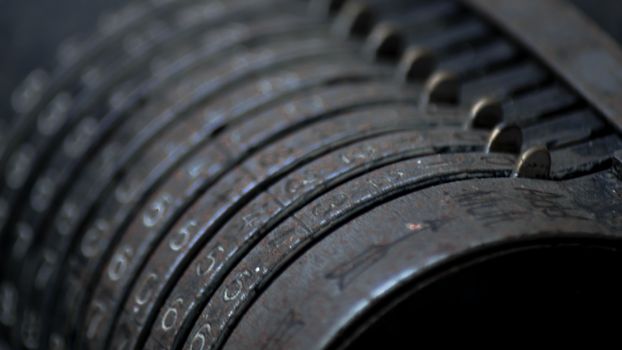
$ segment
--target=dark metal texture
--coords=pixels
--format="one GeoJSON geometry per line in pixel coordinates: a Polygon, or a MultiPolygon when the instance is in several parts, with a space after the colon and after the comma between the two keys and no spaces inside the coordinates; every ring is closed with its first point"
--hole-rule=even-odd
{"type": "Polygon", "coordinates": [[[622,50],[617,43],[604,33],[571,4],[561,0],[552,0],[542,1],[534,0],[517,2],[509,0],[465,0],[470,4],[489,17],[523,43],[580,92],[620,130],[622,126],[622,50]],[[540,20],[534,19],[534,15],[543,15],[554,14],[540,20]]]}
{"type": "MultiPolygon", "coordinates": [[[[454,293],[488,313],[495,298],[478,295],[489,288],[499,288],[513,278],[487,278],[482,285],[473,271],[491,271],[514,258],[525,270],[537,262],[530,274],[534,279],[550,269],[556,277],[539,279],[543,294],[552,293],[580,308],[593,302],[622,312],[622,281],[600,273],[618,274],[622,257],[622,139],[619,134],[622,58],[620,48],[565,2],[558,0],[516,2],[479,0],[138,0],[103,20],[97,33],[84,41],[68,40],[59,50],[59,69],[50,75],[35,70],[13,94],[16,123],[0,127],[0,349],[5,341],[15,349],[350,349],[396,343],[410,334],[404,327],[412,321],[422,329],[459,315],[459,304],[440,297],[454,293]],[[404,322],[401,318],[415,306],[420,312],[437,307],[444,312],[404,322]],[[569,264],[550,263],[558,256],[569,264]]],[[[533,283],[529,276],[519,278],[498,300],[526,299],[521,308],[540,312],[527,290],[516,287],[533,283]]],[[[572,319],[560,313],[558,323],[572,319]]]]}
{"type": "Polygon", "coordinates": [[[621,233],[620,219],[609,215],[621,209],[619,197],[595,198],[592,193],[603,188],[620,189],[620,182],[605,173],[567,182],[526,181],[519,179],[469,180],[423,189],[380,206],[353,220],[317,243],[284,272],[257,301],[234,332],[225,349],[245,349],[249,346],[261,349],[322,349],[329,345],[351,320],[361,317],[371,306],[428,271],[463,254],[475,254],[486,247],[505,244],[512,237],[533,238],[532,244],[564,233],[571,237],[594,237],[615,239],[621,233]],[[343,256],[336,259],[321,258],[328,256],[343,256]],[[439,208],[439,201],[446,205],[439,208]]]}
{"type": "MultiPolygon", "coordinates": [[[[77,203],[85,201],[84,192],[97,193],[97,191],[87,190],[93,183],[97,183],[103,174],[114,174],[112,163],[116,157],[121,157],[120,153],[128,144],[131,138],[135,136],[136,131],[155,122],[146,116],[157,112],[153,109],[149,111],[141,111],[128,116],[126,111],[113,112],[111,119],[123,120],[122,130],[113,134],[111,138],[107,138],[105,149],[100,152],[96,152],[99,146],[103,143],[102,136],[98,137],[100,142],[94,142],[89,152],[85,153],[84,160],[76,162],[73,169],[71,169],[56,197],[52,199],[50,207],[51,213],[47,213],[40,221],[30,220],[35,223],[34,227],[37,232],[44,231],[51,221],[58,227],[58,234],[50,237],[52,244],[63,243],[57,239],[58,235],[66,235],[79,215],[75,212],[79,211],[77,203]],[[100,157],[93,160],[89,159],[93,153],[97,153],[100,157]],[[61,211],[57,219],[51,218],[60,209],[61,211]],[[71,190],[71,195],[65,194],[71,190]]],[[[159,143],[160,147],[157,151],[161,154],[171,150],[172,146],[167,139],[162,138],[159,143]]],[[[41,250],[44,255],[57,256],[57,249],[52,250],[46,247],[41,250]]],[[[50,260],[59,260],[53,257],[43,266],[36,267],[36,269],[52,269],[50,260]]],[[[38,283],[41,287],[46,285],[48,281],[43,280],[38,283]]],[[[280,28],[282,24],[277,21],[274,28],[280,28]]],[[[132,101],[138,101],[146,95],[140,92],[141,97],[132,101]]],[[[179,137],[184,137],[179,135],[185,135],[183,131],[177,131],[179,137]]],[[[253,27],[259,30],[259,36],[263,32],[260,27],[253,27]]],[[[40,233],[41,240],[49,238],[40,233]]],[[[37,261],[37,257],[24,260],[37,261]]],[[[221,49],[228,45],[220,45],[221,49]]],[[[158,86],[159,82],[151,85],[158,86]]],[[[156,90],[151,87],[151,91],[156,90]]],[[[33,250],[38,248],[29,248],[33,250]]]]}

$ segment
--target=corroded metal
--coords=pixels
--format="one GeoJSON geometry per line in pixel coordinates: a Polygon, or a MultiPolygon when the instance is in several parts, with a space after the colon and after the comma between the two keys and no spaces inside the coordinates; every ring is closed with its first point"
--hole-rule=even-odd
{"type": "MultiPolygon", "coordinates": [[[[88,44],[69,42],[61,49],[61,68],[50,76],[38,70],[13,94],[20,120],[0,149],[0,337],[20,349],[347,349],[381,340],[387,324],[401,329],[393,317],[425,298],[426,292],[477,266],[493,266],[498,258],[531,251],[553,252],[564,246],[576,253],[598,250],[609,263],[620,261],[622,189],[618,102],[622,87],[616,74],[605,74],[622,66],[618,47],[567,5],[558,0],[536,1],[315,0],[309,1],[263,0],[139,0],[127,9],[111,16],[88,44]]],[[[620,285],[595,280],[590,286],[605,286],[614,295],[620,285]]],[[[615,310],[622,309],[618,298],[603,299],[615,310]]],[[[614,270],[596,259],[592,268],[614,270]]],[[[462,293],[464,284],[440,291],[462,293]]]]}

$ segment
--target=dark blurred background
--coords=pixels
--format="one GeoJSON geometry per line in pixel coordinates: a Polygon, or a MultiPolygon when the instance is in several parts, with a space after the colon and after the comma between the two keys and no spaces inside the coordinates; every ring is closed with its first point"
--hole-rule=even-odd
{"type": "Polygon", "coordinates": [[[56,49],[63,39],[73,35],[82,36],[86,35],[96,26],[96,22],[99,15],[117,8],[129,0],[0,0],[0,118],[5,119],[13,117],[10,107],[10,96],[15,87],[33,70],[40,67],[49,72],[54,68],[56,49]]]}
{"type": "MultiPolygon", "coordinates": [[[[10,94],[29,72],[38,67],[51,71],[54,67],[56,48],[64,38],[74,35],[83,36],[95,27],[98,15],[119,7],[129,0],[0,0],[0,120],[6,121],[13,118],[10,102],[10,94]]],[[[576,4],[619,41],[622,42],[622,0],[569,0],[576,4]]]]}

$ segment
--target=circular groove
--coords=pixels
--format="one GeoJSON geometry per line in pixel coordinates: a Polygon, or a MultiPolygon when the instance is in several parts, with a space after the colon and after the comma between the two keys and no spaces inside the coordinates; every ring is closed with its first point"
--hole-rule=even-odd
{"type": "Polygon", "coordinates": [[[379,310],[426,283],[422,278],[441,276],[452,261],[483,247],[492,251],[513,241],[568,238],[576,234],[619,239],[622,185],[614,153],[622,148],[622,140],[601,114],[532,55],[489,22],[457,1],[314,0],[309,3],[280,0],[211,0],[139,0],[105,20],[99,31],[86,43],[66,42],[60,52],[60,68],[51,75],[36,70],[14,95],[19,118],[0,150],[0,338],[6,337],[17,348],[39,349],[106,348],[151,349],[342,348],[371,334],[379,310]],[[407,249],[414,240],[421,249],[407,249]]]}
{"type": "MultiPolygon", "coordinates": [[[[324,188],[323,182],[319,182],[322,177],[320,174],[326,173],[327,174],[331,174],[331,173],[331,172],[328,170],[333,168],[332,162],[334,162],[334,158],[337,157],[343,156],[344,152],[350,152],[355,153],[352,146],[348,146],[348,147],[342,150],[335,147],[332,147],[336,149],[330,154],[333,154],[332,158],[328,158],[327,156],[323,156],[322,159],[327,158],[326,160],[319,161],[314,161],[314,163],[318,163],[320,165],[315,165],[313,169],[318,169],[313,171],[306,169],[310,166],[305,166],[305,168],[300,170],[296,170],[296,172],[291,174],[286,178],[278,181],[281,182],[285,182],[290,181],[290,177],[294,176],[294,179],[300,176],[301,175],[297,175],[302,172],[304,173],[308,173],[313,172],[317,178],[316,185],[320,188],[324,188]]],[[[231,220],[235,220],[232,218],[228,219],[225,225],[224,221],[220,220],[217,221],[213,218],[209,218],[211,217],[207,216],[202,220],[208,223],[215,222],[215,228],[209,228],[209,226],[206,226],[207,228],[204,228],[200,231],[206,231],[208,227],[209,229],[208,233],[209,232],[214,232],[213,234],[209,234],[208,238],[209,237],[210,237],[217,233],[219,229],[217,228],[223,225],[227,227],[232,224],[231,220]],[[223,222],[223,224],[220,224],[217,222],[223,222]]],[[[134,314],[139,312],[140,311],[142,306],[140,305],[135,305],[131,304],[133,305],[127,306],[125,308],[125,312],[130,314],[134,314]]],[[[147,271],[143,272],[143,276],[147,276],[146,278],[153,275],[154,274],[157,276],[161,276],[164,274],[153,269],[158,269],[158,265],[154,265],[154,266],[148,273],[147,271]]],[[[371,137],[368,141],[363,141],[359,147],[360,151],[358,152],[362,155],[363,154],[366,147],[372,147],[373,145],[371,137]]],[[[252,162],[249,164],[253,167],[247,168],[246,172],[252,174],[256,174],[258,170],[257,171],[257,167],[256,162],[252,162]]],[[[396,126],[398,130],[406,128],[408,128],[409,123],[405,122],[401,124],[397,124],[396,126]]],[[[269,204],[261,205],[257,205],[253,204],[253,208],[259,208],[270,207],[270,205],[269,204]]],[[[160,258],[157,255],[152,258],[153,262],[158,261],[167,261],[160,258]]],[[[176,280],[169,278],[160,278],[161,280],[172,281],[168,284],[176,280]]],[[[139,320],[143,319],[143,317],[137,316],[132,316],[135,320],[139,320]]],[[[377,116],[377,112],[371,112],[373,113],[369,113],[369,116],[377,116]]],[[[279,147],[274,149],[289,149],[286,147],[282,147],[282,148],[276,145],[273,147],[279,147]]],[[[127,300],[129,300],[133,303],[135,303],[136,298],[130,298],[127,300]]],[[[335,174],[334,175],[342,173],[342,171],[334,171],[332,174],[335,174]]],[[[246,212],[248,214],[247,216],[253,217],[257,217],[257,215],[253,216],[252,213],[250,213],[246,212]]],[[[213,241],[216,238],[209,238],[210,245],[211,245],[213,241]]],[[[244,227],[244,223],[237,223],[238,226],[243,227],[244,227]]],[[[190,268],[186,268],[187,271],[193,271],[196,269],[190,268]]],[[[163,246],[162,250],[166,251],[171,249],[164,247],[163,246]]],[[[203,285],[207,286],[209,284],[205,283],[201,283],[198,285],[203,285]]],[[[246,209],[238,209],[240,211],[244,213],[246,209]]],[[[271,200],[269,196],[265,199],[261,199],[264,200],[271,200]]],[[[236,205],[236,207],[241,208],[242,208],[242,205],[236,205]]],[[[144,285],[142,283],[138,283],[139,287],[140,286],[144,285]]],[[[238,217],[240,216],[236,214],[235,218],[240,218],[238,217]]],[[[199,253],[200,256],[204,256],[204,254],[199,253]]],[[[421,126],[422,125],[418,123],[414,125],[417,125],[421,126]]],[[[395,144],[394,147],[398,147],[398,144],[395,144]]],[[[220,242],[228,241],[226,238],[225,240],[220,242]]],[[[255,202],[255,199],[253,199],[253,203],[255,202]]],[[[245,220],[241,218],[242,222],[245,220]]],[[[183,263],[182,266],[186,264],[187,263],[183,263]]],[[[265,186],[269,186],[267,185],[263,185],[262,187],[265,186]]],[[[366,126],[366,123],[362,124],[366,126]]],[[[330,129],[330,123],[328,126],[330,129]]],[[[305,200],[305,197],[303,197],[303,200],[305,200]]],[[[172,232],[176,232],[174,229],[172,232]]],[[[202,233],[200,234],[204,235],[206,234],[202,233]]],[[[199,248],[196,248],[192,250],[195,250],[199,248]]],[[[166,264],[167,267],[170,264],[166,264]]],[[[142,289],[138,289],[139,292],[142,289]]],[[[284,158],[284,160],[286,159],[288,158],[284,158]]],[[[230,239],[234,239],[233,237],[230,239]]],[[[192,256],[194,255],[190,255],[188,256],[192,256]]],[[[256,219],[259,220],[260,218],[256,219]]],[[[382,136],[381,139],[383,139],[382,136]]],[[[169,274],[168,271],[167,274],[169,274]]],[[[343,176],[345,175],[340,175],[343,176]]],[[[206,214],[208,213],[207,211],[206,214]]],[[[198,247],[201,245],[197,246],[198,247]]],[[[174,273],[177,274],[179,273],[174,273]]],[[[144,277],[143,280],[145,279],[144,277]]]]}
{"type": "Polygon", "coordinates": [[[463,178],[469,178],[469,173],[477,172],[479,177],[507,175],[508,163],[513,162],[513,157],[495,158],[488,162],[486,158],[478,155],[472,158],[466,155],[454,156],[464,161],[464,165],[459,162],[444,162],[442,158],[451,156],[442,155],[427,157],[428,162],[442,168],[447,167],[447,171],[436,171],[435,166],[419,167],[414,164],[426,162],[422,159],[413,160],[408,168],[409,172],[375,171],[342,187],[352,189],[341,191],[337,189],[312,202],[263,238],[227,276],[203,310],[187,339],[184,348],[191,348],[197,339],[206,339],[206,348],[216,348],[224,341],[231,327],[238,321],[239,313],[244,311],[278,270],[284,266],[313,240],[322,236],[341,220],[346,220],[359,210],[373,205],[373,201],[379,201],[407,188],[424,188],[430,185],[463,178]],[[370,200],[370,184],[367,180],[374,175],[378,176],[371,182],[379,185],[378,193],[370,200]],[[210,329],[209,333],[205,334],[205,329],[210,329]],[[432,170],[435,175],[429,175],[432,170]]]}
{"type": "MultiPolygon", "coordinates": [[[[235,145],[241,149],[236,152],[232,149],[233,145],[228,144],[227,139],[234,135],[234,131],[230,130],[218,136],[213,145],[225,151],[225,158],[227,163],[239,164],[240,160],[236,160],[237,154],[246,158],[249,152],[253,152],[263,145],[274,141],[275,137],[295,128],[300,128],[294,122],[291,126],[283,125],[279,125],[283,119],[288,120],[287,114],[283,116],[278,114],[269,116],[277,122],[278,127],[275,131],[270,130],[270,124],[266,123],[258,123],[254,128],[261,126],[261,130],[250,131],[244,139],[252,140],[252,144],[246,145],[238,143],[235,145]]],[[[399,94],[399,92],[390,90],[383,93],[386,97],[375,96],[380,89],[369,86],[363,86],[358,95],[352,91],[352,87],[346,85],[342,92],[343,97],[339,99],[337,106],[332,107],[328,104],[317,111],[317,102],[322,101],[322,97],[317,97],[313,96],[306,100],[313,101],[316,105],[311,107],[313,113],[321,118],[326,115],[338,114],[339,109],[346,108],[351,108],[355,106],[357,102],[350,102],[348,100],[361,101],[365,98],[369,98],[381,100],[384,98],[390,100],[390,93],[399,94]],[[348,106],[352,103],[352,107],[348,106]]],[[[213,181],[221,177],[232,166],[226,166],[212,178],[207,178],[206,185],[194,184],[199,188],[204,188],[211,185],[213,181]]],[[[311,117],[310,120],[300,120],[306,124],[310,123],[315,117],[311,117]]],[[[292,107],[295,114],[296,112],[296,103],[292,107]]],[[[330,92],[326,91],[323,96],[328,96],[330,92]]],[[[295,120],[303,116],[298,116],[293,119],[295,120]]],[[[334,90],[334,96],[338,96],[334,90]]],[[[105,304],[101,301],[99,305],[105,304]]],[[[372,103],[373,100],[365,103],[372,103]]],[[[239,182],[244,184],[244,181],[239,182]]],[[[301,105],[304,105],[304,101],[301,105]]]]}
{"type": "MultiPolygon", "coordinates": [[[[472,252],[499,242],[515,243],[521,235],[534,239],[542,237],[552,239],[562,231],[570,237],[580,232],[586,237],[614,239],[620,223],[609,220],[602,226],[596,227],[586,218],[598,213],[598,218],[607,213],[604,206],[576,208],[566,189],[582,183],[592,183],[579,191],[586,194],[600,186],[611,186],[615,183],[602,177],[578,180],[574,183],[525,182],[514,179],[470,180],[466,185],[459,182],[426,189],[394,200],[348,223],[317,244],[278,278],[253,306],[226,345],[225,349],[241,349],[252,340],[255,348],[266,349],[306,348],[323,349],[347,322],[397,288],[430,269],[458,256],[449,252],[472,252]],[[348,253],[340,259],[321,258],[335,256],[336,249],[347,249],[348,253]],[[434,203],[442,199],[447,205],[440,208],[434,203]],[[525,224],[521,225],[507,225],[508,220],[525,224]],[[429,240],[429,234],[439,237],[438,241],[429,240]],[[542,204],[538,209],[533,206],[537,201],[542,204]],[[462,214],[458,218],[453,215],[458,211],[462,214]],[[299,278],[303,272],[308,278],[299,278]],[[261,328],[248,325],[261,324],[261,328]],[[420,209],[413,212],[413,205],[420,209]],[[511,236],[517,240],[505,240],[511,236]],[[322,319],[328,322],[313,322],[322,319]]],[[[584,205],[595,200],[587,196],[584,205]]]]}
{"type": "MultiPolygon", "coordinates": [[[[82,191],[79,187],[74,190],[74,192],[77,199],[81,196],[80,193],[85,190],[82,187],[82,191]]],[[[89,187],[91,182],[88,178],[84,180],[85,184],[84,185],[89,187]]],[[[96,175],[103,170],[96,168],[92,170],[96,175]]],[[[76,200],[73,200],[69,199],[69,204],[64,204],[67,205],[72,206],[71,202],[75,203],[80,201],[76,200]]],[[[57,243],[62,242],[54,239],[56,237],[52,236],[52,240],[55,243],[57,243]]],[[[125,132],[129,135],[132,135],[133,133],[131,130],[125,132]]],[[[117,145],[115,146],[110,146],[118,149],[122,147],[117,145]]],[[[104,156],[110,158],[111,156],[109,153],[104,156]]],[[[66,223],[63,225],[67,226],[71,226],[72,225],[66,223]]],[[[111,171],[110,170],[105,172],[106,173],[110,173],[111,171]]]]}

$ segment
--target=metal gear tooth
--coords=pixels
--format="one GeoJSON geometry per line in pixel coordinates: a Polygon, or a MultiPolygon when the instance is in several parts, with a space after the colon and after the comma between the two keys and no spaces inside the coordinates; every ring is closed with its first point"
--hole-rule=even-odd
{"type": "Polygon", "coordinates": [[[339,13],[341,9],[348,0],[310,0],[309,5],[310,11],[315,14],[318,14],[324,17],[334,16],[339,13]]]}
{"type": "Polygon", "coordinates": [[[422,82],[429,78],[432,73],[436,70],[438,64],[437,59],[433,53],[426,49],[414,47],[408,47],[402,56],[398,65],[397,71],[397,75],[400,80],[406,82],[422,82]]]}
{"type": "Polygon", "coordinates": [[[333,29],[337,36],[347,39],[350,38],[363,38],[367,36],[373,28],[373,24],[375,20],[371,9],[362,2],[355,0],[348,0],[338,13],[333,25],[333,29]]]}
{"type": "Polygon", "coordinates": [[[518,154],[521,152],[523,140],[523,134],[521,128],[515,125],[500,124],[495,127],[490,134],[487,145],[486,150],[488,153],[495,152],[503,153],[518,154]]]}
{"type": "Polygon", "coordinates": [[[520,154],[514,173],[515,176],[523,178],[544,179],[549,178],[551,170],[551,155],[547,148],[542,146],[538,147],[533,147],[520,154]]]}
{"type": "Polygon", "coordinates": [[[381,22],[375,26],[371,33],[367,38],[363,50],[370,58],[377,61],[387,60],[396,60],[402,53],[404,44],[400,34],[390,23],[381,22]]]}
{"type": "Polygon", "coordinates": [[[468,124],[469,127],[477,129],[492,129],[503,121],[503,108],[501,103],[494,99],[484,97],[480,100],[476,101],[471,109],[468,124]]]}
{"type": "Polygon", "coordinates": [[[437,71],[428,78],[425,84],[422,100],[422,105],[434,104],[447,105],[455,105],[459,103],[461,86],[458,77],[452,73],[447,71],[437,71]]]}

